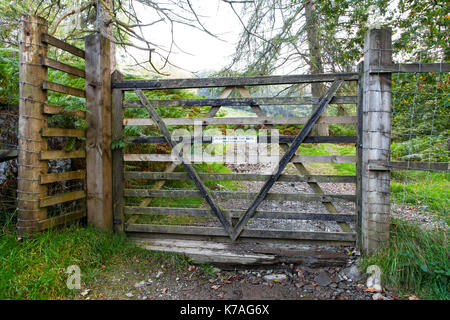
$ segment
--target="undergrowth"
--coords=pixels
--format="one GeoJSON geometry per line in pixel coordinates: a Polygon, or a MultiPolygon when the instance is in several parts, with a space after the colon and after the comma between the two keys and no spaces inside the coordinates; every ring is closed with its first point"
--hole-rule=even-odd
{"type": "Polygon", "coordinates": [[[81,271],[81,290],[85,289],[102,271],[119,261],[131,261],[136,258],[149,260],[157,264],[162,263],[176,267],[189,264],[187,258],[175,254],[147,251],[136,246],[123,235],[102,231],[89,227],[80,227],[75,225],[68,228],[43,232],[35,235],[31,238],[18,241],[14,233],[10,232],[3,233],[0,237],[0,299],[68,299],[76,297],[80,292],[80,290],[67,288],[66,281],[69,275],[65,272],[70,265],[77,265],[81,271]]]}
{"type": "Polygon", "coordinates": [[[370,265],[378,265],[382,271],[382,281],[398,290],[400,294],[404,296],[414,294],[423,299],[439,299],[446,300],[450,299],[449,286],[449,280],[450,274],[448,236],[446,231],[428,230],[424,230],[418,225],[408,222],[395,219],[391,226],[391,231],[389,243],[380,250],[369,256],[363,257],[361,264],[362,269],[365,270],[370,265]]]}

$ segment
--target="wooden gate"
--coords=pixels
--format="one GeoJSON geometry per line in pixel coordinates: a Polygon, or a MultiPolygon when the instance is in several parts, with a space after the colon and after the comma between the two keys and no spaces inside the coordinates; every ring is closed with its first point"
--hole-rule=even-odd
{"type": "MultiPolygon", "coordinates": [[[[125,230],[130,236],[160,240],[165,244],[188,240],[212,240],[216,242],[239,244],[252,243],[269,243],[337,245],[355,245],[358,222],[357,205],[343,213],[336,204],[340,202],[357,203],[356,192],[343,194],[324,192],[322,183],[344,184],[357,184],[357,175],[311,174],[307,167],[311,163],[357,163],[357,135],[347,136],[310,136],[314,124],[347,124],[359,131],[357,114],[347,116],[327,116],[327,105],[332,104],[352,104],[359,107],[358,73],[347,73],[307,75],[151,80],[122,80],[122,75],[115,71],[112,82],[113,155],[114,221],[117,230],[125,230]],[[193,124],[201,128],[219,128],[222,132],[230,126],[245,128],[273,129],[294,126],[299,131],[291,135],[280,135],[277,142],[274,135],[260,135],[250,140],[255,143],[278,144],[283,152],[273,155],[279,158],[273,173],[224,173],[204,172],[194,167],[206,162],[214,162],[217,158],[213,156],[197,158],[179,146],[181,141],[206,146],[218,140],[215,136],[205,135],[195,129],[192,136],[173,136],[175,128],[192,128],[193,124]],[[325,95],[319,99],[308,97],[252,97],[246,87],[306,84],[317,82],[330,84],[325,95]],[[252,228],[249,222],[256,219],[326,221],[336,222],[339,227],[338,232],[289,230],[270,227],[252,228]],[[194,88],[224,88],[217,99],[182,99],[156,100],[148,99],[144,93],[153,90],[188,89],[194,88]],[[301,143],[354,144],[355,150],[354,154],[326,155],[306,155],[296,153],[301,143]],[[303,210],[283,211],[258,209],[263,201],[299,201],[303,203],[311,201],[322,203],[325,212],[307,212],[303,210]],[[274,117],[266,115],[262,107],[273,105],[311,105],[314,111],[311,116],[274,117]],[[204,107],[206,115],[199,117],[166,118],[159,115],[169,108],[187,108],[204,107]],[[279,193],[270,191],[276,181],[287,183],[306,183],[314,193],[279,193]],[[257,117],[216,117],[221,106],[249,106],[257,117]],[[236,190],[235,185],[245,181],[264,183],[259,192],[244,192],[236,190]],[[221,202],[228,199],[248,200],[250,204],[227,209],[221,208],[221,202]],[[142,126],[149,128],[142,136],[137,136],[133,131],[142,126]],[[234,90],[240,93],[241,98],[229,98],[234,90]],[[289,163],[296,172],[292,174],[285,171],[289,163]],[[232,181],[236,182],[227,189],[220,185],[232,181]],[[353,90],[353,95],[337,95],[353,90]],[[144,109],[151,116],[142,118],[144,109]]],[[[250,139],[239,135],[235,139],[250,139]]]]}

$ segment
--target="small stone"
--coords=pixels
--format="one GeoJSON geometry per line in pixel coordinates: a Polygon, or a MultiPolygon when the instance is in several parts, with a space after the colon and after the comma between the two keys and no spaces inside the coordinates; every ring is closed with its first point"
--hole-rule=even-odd
{"type": "Polygon", "coordinates": [[[131,292],[127,293],[124,295],[130,298],[134,296],[131,292]]]}
{"type": "Polygon", "coordinates": [[[373,300],[384,300],[384,296],[380,293],[375,293],[372,297],[373,300]]]}
{"type": "Polygon", "coordinates": [[[212,273],[217,274],[215,273],[220,273],[221,271],[221,269],[216,267],[215,266],[212,270],[212,273]]]}
{"type": "Polygon", "coordinates": [[[156,276],[156,278],[159,278],[162,274],[163,276],[163,272],[159,271],[156,276]]]}
{"type": "Polygon", "coordinates": [[[287,276],[284,274],[268,274],[263,277],[265,281],[270,282],[284,281],[287,280],[287,276]]]}
{"type": "Polygon", "coordinates": [[[137,288],[141,287],[145,285],[145,281],[141,281],[139,282],[134,284],[134,287],[137,288]]]}
{"type": "Polygon", "coordinates": [[[318,285],[324,287],[329,285],[332,281],[328,275],[325,271],[321,271],[318,276],[315,277],[314,280],[318,285]]]}
{"type": "Polygon", "coordinates": [[[343,270],[343,276],[345,280],[349,279],[353,281],[359,281],[362,277],[361,273],[356,265],[354,265],[350,267],[343,270]]]}

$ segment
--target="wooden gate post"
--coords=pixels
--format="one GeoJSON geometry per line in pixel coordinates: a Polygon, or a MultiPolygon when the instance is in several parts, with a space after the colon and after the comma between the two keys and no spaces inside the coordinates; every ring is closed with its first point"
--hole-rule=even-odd
{"type": "Polygon", "coordinates": [[[364,253],[369,253],[378,248],[382,247],[389,239],[390,205],[390,171],[376,171],[370,170],[370,161],[379,161],[388,162],[390,154],[391,132],[391,73],[373,73],[372,69],[392,64],[392,44],[391,40],[392,32],[390,28],[379,28],[371,29],[366,33],[364,47],[364,61],[362,123],[362,146],[361,199],[361,233],[360,238],[361,248],[364,253]]]}
{"type": "Polygon", "coordinates": [[[47,23],[44,19],[34,16],[22,16],[19,31],[19,105],[18,156],[18,213],[17,232],[19,236],[39,230],[39,221],[46,219],[47,213],[46,208],[40,208],[40,198],[47,196],[47,187],[39,183],[39,175],[47,173],[47,161],[41,161],[40,156],[41,151],[47,150],[47,140],[41,137],[41,130],[47,126],[47,120],[43,113],[43,107],[47,102],[47,91],[42,89],[43,83],[47,78],[47,69],[41,65],[41,58],[47,56],[47,47],[41,40],[43,33],[47,33],[47,23]]]}
{"type": "Polygon", "coordinates": [[[85,64],[86,80],[85,84],[86,96],[86,107],[89,111],[86,115],[87,126],[86,135],[87,209],[88,222],[94,226],[106,230],[113,230],[112,185],[111,118],[111,78],[110,55],[110,41],[99,34],[94,34],[85,37],[85,64]]]}
{"type": "MultiPolygon", "coordinates": [[[[124,224],[123,203],[123,186],[124,174],[123,172],[124,168],[122,147],[119,147],[112,150],[113,182],[113,213],[114,229],[117,233],[123,231],[124,224]]],[[[124,139],[123,138],[123,102],[124,94],[121,89],[112,89],[112,142],[124,139]]],[[[123,75],[116,69],[112,74],[112,81],[123,81],[123,75]]]]}

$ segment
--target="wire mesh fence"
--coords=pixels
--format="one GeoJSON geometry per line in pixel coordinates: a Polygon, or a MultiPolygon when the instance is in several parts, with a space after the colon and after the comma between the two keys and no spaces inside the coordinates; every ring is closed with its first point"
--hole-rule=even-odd
{"type": "MultiPolygon", "coordinates": [[[[447,228],[449,207],[448,190],[450,177],[448,168],[450,145],[449,133],[450,107],[450,94],[449,90],[450,76],[448,72],[430,72],[426,73],[394,73],[392,77],[392,128],[391,161],[401,161],[406,162],[406,168],[417,162],[425,163],[425,169],[419,171],[415,170],[391,170],[391,197],[393,215],[409,220],[417,221],[440,228],[447,228]],[[436,163],[445,164],[437,169],[436,163]]],[[[415,61],[420,66],[424,63],[433,62],[426,59],[430,56],[426,52],[418,54],[419,61],[415,61]]],[[[401,55],[399,51],[396,56],[401,60],[401,55]]]]}

